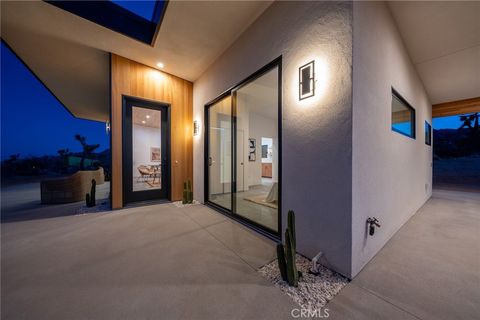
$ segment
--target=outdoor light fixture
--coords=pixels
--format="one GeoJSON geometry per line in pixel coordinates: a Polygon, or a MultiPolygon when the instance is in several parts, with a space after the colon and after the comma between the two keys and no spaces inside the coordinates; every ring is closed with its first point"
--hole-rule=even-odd
{"type": "Polygon", "coordinates": [[[147,122],[143,120],[142,119],[142,124],[145,124],[147,122]]]}
{"type": "Polygon", "coordinates": [[[150,115],[146,115],[146,118],[149,119],[150,117],[150,115]]]}
{"type": "Polygon", "coordinates": [[[299,68],[299,100],[302,100],[311,97],[315,95],[315,81],[314,60],[304,65],[299,68]]]}
{"type": "Polygon", "coordinates": [[[199,132],[199,125],[197,120],[195,120],[193,124],[193,130],[194,136],[197,136],[199,132]]]}
{"type": "Polygon", "coordinates": [[[162,62],[158,62],[157,64],[157,68],[158,67],[162,69],[164,68],[164,64],[162,62]]]}

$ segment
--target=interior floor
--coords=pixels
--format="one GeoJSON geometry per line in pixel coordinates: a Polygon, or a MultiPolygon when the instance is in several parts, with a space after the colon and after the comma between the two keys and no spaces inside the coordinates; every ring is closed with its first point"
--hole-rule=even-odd
{"type": "Polygon", "coordinates": [[[161,188],[160,179],[156,177],[154,181],[152,178],[147,179],[140,177],[134,177],[133,180],[133,191],[141,191],[148,190],[159,189],[161,188]]]}
{"type": "MultiPolygon", "coordinates": [[[[272,179],[264,178],[261,185],[250,186],[248,190],[241,192],[237,192],[236,205],[236,212],[240,215],[250,220],[260,224],[277,232],[278,226],[278,209],[274,208],[276,204],[260,204],[246,199],[251,199],[266,198],[273,184],[272,179]]],[[[231,194],[227,193],[223,194],[211,195],[211,201],[223,207],[227,208],[231,208],[231,194]]]]}

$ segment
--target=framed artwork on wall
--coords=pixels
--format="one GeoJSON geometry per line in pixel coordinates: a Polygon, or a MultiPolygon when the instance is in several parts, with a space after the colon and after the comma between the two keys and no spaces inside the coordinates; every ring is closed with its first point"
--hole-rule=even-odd
{"type": "Polygon", "coordinates": [[[161,162],[161,148],[159,147],[152,147],[150,148],[151,152],[151,161],[154,162],[161,162]]]}
{"type": "Polygon", "coordinates": [[[249,139],[249,153],[248,157],[249,161],[256,161],[256,139],[250,138],[249,139]]]}

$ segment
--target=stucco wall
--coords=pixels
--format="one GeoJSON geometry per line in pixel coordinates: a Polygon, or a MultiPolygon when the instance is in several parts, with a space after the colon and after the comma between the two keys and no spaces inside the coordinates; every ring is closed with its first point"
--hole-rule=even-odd
{"type": "MultiPolygon", "coordinates": [[[[293,208],[297,215],[297,247],[300,252],[310,257],[323,250],[326,264],[349,277],[351,269],[351,225],[352,126],[351,119],[352,105],[351,86],[352,50],[352,2],[274,2],[194,84],[194,119],[203,124],[205,103],[219,95],[223,91],[236,84],[277,57],[283,55],[283,106],[282,159],[283,163],[282,220],[285,227],[286,211],[293,208]],[[317,79],[315,97],[298,101],[298,68],[314,59],[317,79]]],[[[203,166],[204,138],[203,131],[194,138],[194,163],[195,199],[203,201],[203,166]]]]}
{"type": "Polygon", "coordinates": [[[431,195],[432,178],[431,174],[432,148],[424,144],[424,121],[431,123],[431,106],[423,86],[409,58],[386,4],[382,2],[354,2],[353,9],[353,161],[352,276],[356,275],[362,268],[383,246],[402,225],[420,208],[431,195]],[[416,110],[416,136],[415,140],[392,131],[391,126],[391,87],[395,88],[416,110]],[[382,225],[373,237],[367,236],[366,219],[370,216],[378,217],[382,225]]]}

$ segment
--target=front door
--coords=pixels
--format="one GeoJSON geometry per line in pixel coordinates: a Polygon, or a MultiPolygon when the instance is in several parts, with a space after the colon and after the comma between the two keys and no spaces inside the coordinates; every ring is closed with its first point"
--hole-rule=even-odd
{"type": "Polygon", "coordinates": [[[130,97],[123,97],[123,178],[124,204],[137,201],[157,200],[170,198],[170,178],[169,113],[169,105],[130,97]]]}

